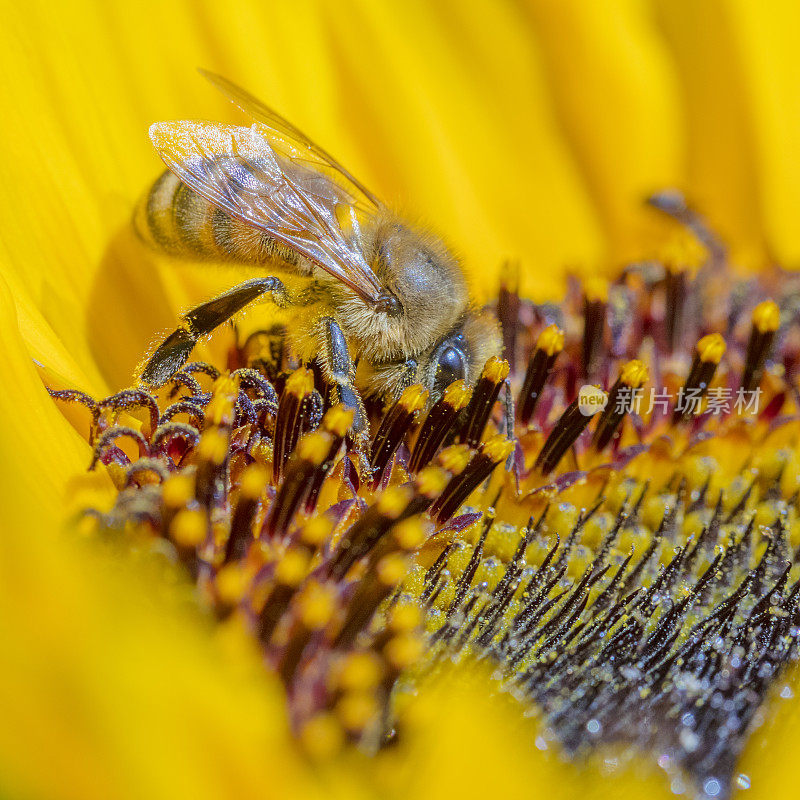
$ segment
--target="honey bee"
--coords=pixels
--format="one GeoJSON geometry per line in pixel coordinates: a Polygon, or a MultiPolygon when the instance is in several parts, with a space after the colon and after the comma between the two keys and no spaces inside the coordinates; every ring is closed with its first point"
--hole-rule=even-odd
{"type": "Polygon", "coordinates": [[[204,72],[207,79],[254,120],[249,128],[204,121],[159,122],[150,127],[150,139],[169,170],[159,177],[136,212],[135,221],[139,235],[155,248],[178,257],[236,262],[256,267],[263,273],[184,313],[183,322],[154,352],[141,371],[141,382],[159,387],[186,362],[196,342],[260,297],[288,310],[287,340],[299,359],[318,362],[337,399],[354,411],[353,433],[364,435],[367,425],[362,397],[396,398],[415,381],[428,388],[433,403],[454,380],[474,384],[486,360],[501,349],[497,321],[472,305],[461,263],[439,239],[398,217],[333,158],[282,117],[242,89],[220,76],[204,72]]]}

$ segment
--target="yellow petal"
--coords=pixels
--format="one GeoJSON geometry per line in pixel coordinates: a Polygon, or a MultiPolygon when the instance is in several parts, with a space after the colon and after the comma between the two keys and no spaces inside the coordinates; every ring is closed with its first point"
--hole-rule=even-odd
{"type": "Polygon", "coordinates": [[[737,772],[741,775],[745,785],[751,787],[747,795],[755,800],[792,796],[797,783],[796,754],[800,741],[800,718],[797,695],[800,690],[800,672],[795,666],[773,686],[768,703],[763,708],[754,724],[755,729],[737,766],[737,772]]]}
{"type": "Polygon", "coordinates": [[[48,394],[20,337],[14,305],[8,288],[0,277],[0,436],[0,506],[5,521],[13,520],[20,525],[29,525],[33,536],[40,514],[50,519],[64,508],[67,486],[85,471],[90,458],[90,450],[87,444],[67,423],[48,394]]]}
{"type": "Polygon", "coordinates": [[[686,189],[692,202],[707,216],[712,227],[733,249],[735,258],[757,264],[765,251],[759,211],[757,166],[753,144],[753,120],[744,88],[747,80],[746,69],[734,37],[728,11],[730,3],[712,2],[702,3],[680,0],[676,3],[656,1],[659,18],[672,51],[680,79],[688,138],[686,189]]]}
{"type": "Polygon", "coordinates": [[[0,557],[0,701],[4,717],[0,732],[0,795],[11,797],[81,798],[214,798],[313,797],[321,794],[291,743],[283,710],[285,701],[277,685],[262,668],[255,652],[231,633],[231,653],[212,638],[211,627],[195,613],[188,612],[180,594],[166,595],[164,572],[155,561],[144,561],[151,574],[140,574],[142,565],[98,555],[90,546],[65,542],[39,513],[36,527],[4,523],[0,557]]]}
{"type": "Polygon", "coordinates": [[[795,269],[800,259],[800,238],[797,232],[797,210],[800,205],[800,163],[797,156],[800,139],[800,56],[798,52],[796,32],[800,23],[800,6],[790,0],[761,4],[739,0],[729,3],[729,13],[734,41],[740,48],[744,79],[742,87],[748,100],[753,134],[753,144],[763,231],[770,251],[784,265],[795,269]]]}
{"type": "Polygon", "coordinates": [[[533,29],[527,34],[540,40],[544,62],[565,140],[571,145],[604,225],[615,270],[624,261],[642,257],[643,247],[658,223],[653,212],[644,206],[647,195],[666,187],[684,185],[684,131],[677,84],[670,56],[642,0],[629,0],[613,3],[587,3],[582,0],[530,0],[528,6],[533,29]]]}
{"type": "Polygon", "coordinates": [[[794,34],[800,24],[800,7],[794,2],[751,3],[746,0],[728,0],[657,2],[657,7],[680,70],[689,134],[689,172],[687,186],[691,196],[726,240],[733,245],[736,258],[752,266],[763,266],[770,255],[778,259],[783,266],[794,267],[800,258],[800,238],[797,234],[796,211],[800,197],[800,165],[796,157],[800,136],[800,59],[794,34]]]}

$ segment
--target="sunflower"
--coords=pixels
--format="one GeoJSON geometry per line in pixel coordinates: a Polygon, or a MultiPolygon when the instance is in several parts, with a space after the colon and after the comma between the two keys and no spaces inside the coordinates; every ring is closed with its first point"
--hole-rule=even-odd
{"type": "Polygon", "coordinates": [[[797,282],[789,272],[800,251],[792,213],[798,204],[796,30],[800,11],[791,3],[688,2],[371,3],[336,4],[38,3],[3,7],[4,102],[0,292],[2,501],[0,794],[15,797],[419,796],[558,793],[564,796],[787,794],[792,784],[789,755],[796,732],[797,549],[797,282]],[[474,389],[454,385],[428,411],[418,386],[373,415],[372,480],[363,481],[346,443],[347,414],[328,403],[309,368],[269,373],[270,338],[257,312],[200,347],[176,381],[156,395],[130,388],[140,356],[181,310],[236,282],[239,274],[166,261],[144,249],[129,229],[132,206],[158,169],[145,134],[150,122],[178,117],[240,121],[195,75],[196,64],[229,76],[258,93],[341,158],[369,186],[440,229],[471,266],[475,295],[493,308],[503,328],[506,361],[490,360],[474,389]],[[513,438],[501,413],[506,382],[517,402],[513,438]]]}

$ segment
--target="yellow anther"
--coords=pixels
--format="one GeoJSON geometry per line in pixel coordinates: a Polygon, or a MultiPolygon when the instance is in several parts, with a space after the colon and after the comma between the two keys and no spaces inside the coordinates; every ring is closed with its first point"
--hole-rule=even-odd
{"type": "Polygon", "coordinates": [[[412,631],[422,624],[423,616],[420,608],[416,604],[409,602],[396,604],[392,610],[389,626],[391,630],[398,633],[412,631]]]}
{"type": "Polygon", "coordinates": [[[716,332],[703,337],[698,341],[696,351],[702,362],[719,364],[726,351],[726,345],[722,336],[716,332]]]}
{"type": "Polygon", "coordinates": [[[170,476],[164,483],[162,489],[162,497],[164,504],[167,508],[175,509],[184,507],[192,500],[194,492],[194,483],[191,476],[184,473],[179,473],[170,476]]]}
{"type": "Polygon", "coordinates": [[[562,351],[564,346],[565,335],[563,330],[555,324],[551,324],[542,331],[539,335],[536,344],[536,349],[544,351],[548,356],[552,356],[562,351]]]}
{"type": "Polygon", "coordinates": [[[308,546],[317,547],[321,545],[331,536],[333,528],[333,523],[327,517],[321,516],[317,516],[308,520],[301,530],[300,535],[301,541],[308,546]]]}
{"type": "Polygon", "coordinates": [[[407,571],[408,567],[408,562],[406,557],[398,553],[394,553],[383,557],[378,563],[376,567],[376,573],[379,580],[386,586],[393,587],[400,583],[407,571]]]}
{"type": "Polygon", "coordinates": [[[708,260],[709,254],[707,249],[697,238],[694,234],[684,230],[671,237],[661,250],[658,257],[669,271],[674,273],[689,270],[695,270],[708,260]]]}
{"type": "Polygon", "coordinates": [[[306,752],[312,757],[318,759],[330,758],[340,751],[344,743],[344,732],[341,725],[333,715],[328,713],[322,713],[309,720],[302,728],[300,732],[301,743],[306,752]]]}
{"type": "Polygon", "coordinates": [[[416,384],[406,388],[399,399],[399,404],[409,413],[415,413],[425,407],[428,397],[429,392],[420,385],[416,384]]]}
{"type": "Polygon", "coordinates": [[[384,654],[387,660],[395,669],[400,670],[413,665],[419,661],[423,654],[424,650],[423,644],[419,636],[414,634],[405,633],[394,637],[388,642],[384,648],[384,654]]]}
{"type": "Polygon", "coordinates": [[[427,497],[436,497],[444,490],[450,478],[449,474],[444,468],[433,466],[425,468],[418,473],[415,483],[417,491],[421,494],[427,497]]]}
{"type": "Polygon", "coordinates": [[[509,373],[510,367],[508,362],[493,355],[485,364],[481,377],[486,379],[496,384],[505,380],[509,373]]]}
{"type": "Polygon", "coordinates": [[[267,472],[261,464],[253,463],[245,468],[242,473],[239,486],[241,496],[250,500],[256,500],[261,497],[265,489],[268,478],[267,472]]]}
{"type": "Polygon", "coordinates": [[[354,412],[341,404],[338,404],[327,411],[322,421],[321,425],[322,429],[328,431],[334,435],[339,437],[343,437],[352,425],[354,412]]]}
{"type": "Polygon", "coordinates": [[[297,549],[293,549],[288,551],[281,557],[276,566],[275,571],[275,580],[282,585],[293,587],[297,586],[304,580],[308,573],[309,565],[309,557],[304,551],[297,549]]]}
{"type": "Polygon", "coordinates": [[[216,576],[215,583],[218,595],[220,600],[230,605],[234,605],[240,601],[244,595],[248,585],[248,577],[238,564],[228,564],[219,570],[216,576]]]}
{"type": "Polygon", "coordinates": [[[337,688],[347,692],[370,689],[377,686],[382,676],[382,665],[376,654],[369,652],[353,653],[345,658],[338,672],[335,676],[335,684],[337,688]]]}
{"type": "Polygon", "coordinates": [[[598,276],[593,276],[585,280],[583,286],[585,299],[590,302],[607,302],[608,298],[609,286],[608,282],[605,278],[598,276]]]}
{"type": "Polygon", "coordinates": [[[455,382],[449,385],[444,394],[444,399],[446,403],[456,410],[460,410],[468,404],[472,394],[471,390],[466,387],[463,379],[455,382]]]}
{"type": "Polygon", "coordinates": [[[501,434],[496,434],[486,441],[483,446],[483,452],[493,461],[499,462],[504,460],[510,455],[514,448],[514,442],[508,439],[501,434]]]}
{"type": "Polygon", "coordinates": [[[203,433],[197,450],[199,458],[217,465],[222,464],[228,451],[228,436],[221,430],[213,428],[203,433]]]}
{"type": "Polygon", "coordinates": [[[379,498],[376,505],[379,512],[384,516],[391,518],[397,518],[408,505],[413,495],[413,491],[411,487],[407,485],[391,487],[382,493],[379,498]]]}
{"type": "Polygon", "coordinates": [[[343,726],[350,732],[361,732],[378,713],[378,704],[373,694],[368,692],[352,692],[344,696],[336,705],[336,713],[343,726]]]}
{"type": "Polygon", "coordinates": [[[446,470],[451,473],[457,474],[463,471],[469,462],[472,456],[472,451],[467,445],[463,444],[449,446],[441,451],[438,457],[439,464],[446,470]]]}
{"type": "Polygon", "coordinates": [[[305,367],[301,367],[293,372],[286,381],[285,387],[285,391],[296,396],[303,396],[310,393],[314,387],[313,373],[305,367]]]}
{"type": "Polygon", "coordinates": [[[331,434],[324,431],[317,430],[302,437],[297,447],[297,451],[300,458],[313,464],[319,465],[326,459],[331,447],[332,442],[332,438],[331,434]]]}
{"type": "Polygon", "coordinates": [[[649,378],[649,373],[647,367],[642,361],[634,359],[626,363],[622,368],[620,372],[620,379],[623,384],[633,388],[639,388],[645,384],[649,378]]]}
{"type": "Polygon", "coordinates": [[[301,594],[298,598],[298,606],[300,613],[300,618],[305,626],[311,630],[318,630],[327,625],[331,618],[335,609],[335,600],[331,589],[312,581],[303,589],[301,594]]]}
{"type": "Polygon", "coordinates": [[[170,525],[170,536],[178,545],[189,548],[199,546],[207,536],[207,520],[205,514],[199,510],[184,509],[177,514],[170,525]]]}
{"type": "Polygon", "coordinates": [[[415,550],[423,544],[426,538],[425,530],[418,518],[411,518],[399,523],[394,527],[393,535],[396,542],[403,550],[410,551],[415,550]]]}
{"type": "Polygon", "coordinates": [[[778,306],[773,300],[767,300],[757,305],[753,311],[752,318],[753,326],[761,333],[769,333],[777,330],[780,323],[780,311],[778,306]]]}

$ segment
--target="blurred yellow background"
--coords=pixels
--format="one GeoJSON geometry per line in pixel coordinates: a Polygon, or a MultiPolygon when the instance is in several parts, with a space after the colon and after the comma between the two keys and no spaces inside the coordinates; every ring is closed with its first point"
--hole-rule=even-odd
{"type": "MultiPolygon", "coordinates": [[[[30,358],[42,365],[51,383],[102,395],[129,384],[139,356],[160,331],[173,327],[178,309],[236,280],[230,273],[170,264],[146,254],[126,227],[135,202],[161,168],[145,133],[152,121],[183,117],[242,120],[194,71],[198,65],[222,73],[262,97],[330,150],[387,201],[431,224],[462,253],[483,298],[495,289],[502,260],[520,260],[525,295],[557,300],[566,270],[612,273],[622,260],[649,253],[653,220],[641,204],[645,194],[666,186],[681,187],[732,247],[735,259],[747,267],[800,264],[800,232],[795,219],[800,203],[800,3],[750,0],[290,0],[0,1],[0,64],[3,85],[0,136],[0,449],[0,632],[2,639],[0,793],[13,786],[18,797],[219,797],[233,786],[241,797],[310,796],[298,759],[286,740],[282,701],[252,656],[225,659],[183,608],[169,612],[133,571],[66,544],[53,534],[62,522],[64,488],[89,463],[87,450],[46,395],[30,358]],[[244,678],[231,662],[254,667],[244,678]]],[[[517,754],[520,737],[499,738],[469,700],[465,714],[443,718],[468,743],[455,763],[436,728],[425,742],[430,765],[456,768],[434,774],[466,795],[472,786],[469,767],[487,757],[481,734],[501,753],[517,754]]],[[[797,780],[788,753],[798,738],[795,704],[772,739],[785,745],[751,755],[754,786],[786,788],[797,780]]],[[[513,762],[501,777],[528,791],[539,767],[534,751],[528,765],[513,762]]],[[[559,793],[567,782],[558,769],[545,787],[559,793]]],[[[633,783],[626,796],[649,796],[646,787],[633,783]]],[[[343,778],[338,794],[355,794],[343,778]]],[[[329,780],[314,788],[329,796],[329,780]]],[[[573,783],[572,796],[588,796],[573,783]]]]}

